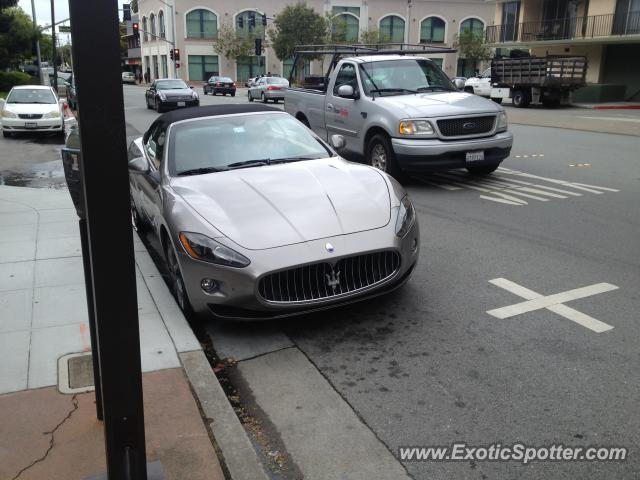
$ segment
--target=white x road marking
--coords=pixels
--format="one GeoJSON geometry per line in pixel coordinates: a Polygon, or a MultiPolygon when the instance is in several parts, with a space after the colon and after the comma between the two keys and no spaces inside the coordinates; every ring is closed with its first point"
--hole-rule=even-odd
{"type": "Polygon", "coordinates": [[[606,283],[600,283],[548,296],[544,296],[504,278],[496,278],[488,282],[506,290],[527,300],[526,301],[500,308],[487,311],[492,316],[503,319],[524,313],[545,308],[593,331],[599,333],[613,329],[614,327],[567,306],[563,303],[570,301],[617,289],[620,287],[606,283]]]}

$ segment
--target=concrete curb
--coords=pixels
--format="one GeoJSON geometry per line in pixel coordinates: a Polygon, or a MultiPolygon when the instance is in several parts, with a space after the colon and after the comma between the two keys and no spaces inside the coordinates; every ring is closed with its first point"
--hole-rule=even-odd
{"type": "Polygon", "coordinates": [[[260,460],[244,429],[227,399],[225,394],[202,351],[179,353],[182,364],[205,416],[211,419],[210,428],[217,444],[221,451],[226,468],[234,480],[269,480],[263,468],[260,460]]]}

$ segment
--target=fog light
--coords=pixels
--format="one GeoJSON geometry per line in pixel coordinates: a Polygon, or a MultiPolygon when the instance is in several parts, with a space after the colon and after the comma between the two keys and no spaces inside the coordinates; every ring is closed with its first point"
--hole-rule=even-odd
{"type": "Polygon", "coordinates": [[[218,283],[214,280],[209,278],[205,278],[201,280],[201,287],[205,292],[210,293],[215,292],[218,288],[218,283]]]}

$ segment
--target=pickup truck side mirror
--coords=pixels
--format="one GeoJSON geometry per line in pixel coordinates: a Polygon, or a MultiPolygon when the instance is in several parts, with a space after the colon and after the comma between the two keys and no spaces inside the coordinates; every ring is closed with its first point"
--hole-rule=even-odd
{"type": "Polygon", "coordinates": [[[456,78],[454,81],[454,83],[455,87],[459,90],[463,90],[465,86],[465,82],[464,80],[460,78],[456,78]]]}
{"type": "Polygon", "coordinates": [[[337,91],[338,96],[342,98],[357,99],[359,98],[359,96],[351,85],[340,85],[342,86],[338,87],[338,93],[337,91]]]}
{"type": "Polygon", "coordinates": [[[141,157],[137,157],[131,160],[130,159],[128,166],[130,171],[143,173],[149,171],[148,164],[145,158],[141,157]]]}
{"type": "Polygon", "coordinates": [[[331,144],[336,151],[338,151],[342,149],[346,146],[346,141],[344,137],[344,136],[336,134],[335,134],[330,137],[331,144]]]}

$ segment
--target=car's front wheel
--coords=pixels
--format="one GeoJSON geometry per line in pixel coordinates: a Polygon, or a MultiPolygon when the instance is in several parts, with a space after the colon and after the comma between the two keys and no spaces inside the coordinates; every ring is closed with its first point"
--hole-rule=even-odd
{"type": "Polygon", "coordinates": [[[525,89],[519,89],[513,92],[512,102],[515,108],[525,108],[529,106],[531,102],[531,96],[525,89]]]}
{"type": "Polygon", "coordinates": [[[169,239],[167,237],[165,252],[171,285],[170,286],[173,294],[177,302],[183,313],[188,314],[192,312],[192,309],[187,295],[184,281],[180,269],[176,253],[169,239]]]}
{"type": "Polygon", "coordinates": [[[369,164],[374,167],[393,176],[396,180],[401,181],[406,180],[406,176],[399,167],[395,153],[388,137],[383,134],[376,134],[369,140],[367,147],[367,153],[366,157],[369,164]]]}

